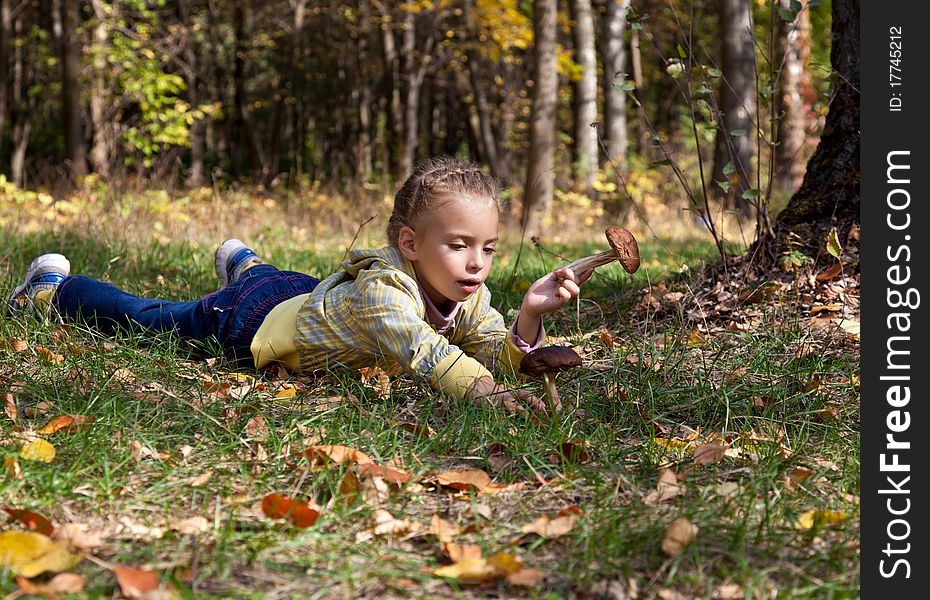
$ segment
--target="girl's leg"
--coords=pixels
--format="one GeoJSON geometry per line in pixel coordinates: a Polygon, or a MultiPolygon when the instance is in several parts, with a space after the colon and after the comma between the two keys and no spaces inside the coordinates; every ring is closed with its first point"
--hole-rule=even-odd
{"type": "Polygon", "coordinates": [[[186,338],[204,340],[217,333],[220,323],[213,311],[206,312],[203,300],[179,302],[137,297],[121,290],[110,284],[82,276],[67,277],[60,285],[53,301],[59,312],[68,319],[86,322],[110,335],[118,328],[141,330],[159,333],[173,331],[186,338]]]}

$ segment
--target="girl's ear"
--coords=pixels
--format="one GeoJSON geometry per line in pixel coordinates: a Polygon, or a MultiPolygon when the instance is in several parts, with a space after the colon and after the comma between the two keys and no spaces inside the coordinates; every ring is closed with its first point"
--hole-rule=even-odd
{"type": "Polygon", "coordinates": [[[406,259],[413,261],[417,259],[416,242],[416,235],[413,229],[408,226],[403,226],[398,233],[398,248],[406,259]]]}

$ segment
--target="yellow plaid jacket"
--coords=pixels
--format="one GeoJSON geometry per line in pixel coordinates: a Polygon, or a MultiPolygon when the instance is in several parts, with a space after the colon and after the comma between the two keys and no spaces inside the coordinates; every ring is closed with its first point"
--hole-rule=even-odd
{"type": "Polygon", "coordinates": [[[513,373],[524,353],[513,341],[500,313],[490,306],[490,293],[485,284],[458,308],[452,324],[441,336],[427,320],[426,307],[412,265],[397,249],[389,247],[379,250],[352,250],[335,274],[323,280],[307,298],[297,313],[295,344],[299,357],[301,371],[308,372],[340,365],[349,367],[380,366],[390,373],[404,371],[446,395],[461,398],[477,378],[503,372],[513,373]]]}

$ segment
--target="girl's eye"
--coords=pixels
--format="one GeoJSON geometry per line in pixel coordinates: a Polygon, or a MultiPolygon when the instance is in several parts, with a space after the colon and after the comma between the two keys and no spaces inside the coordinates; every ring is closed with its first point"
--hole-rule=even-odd
{"type": "Polygon", "coordinates": [[[496,252],[496,248],[484,248],[484,252],[489,255],[492,255],[496,252]]]}
{"type": "Polygon", "coordinates": [[[463,250],[467,248],[467,246],[463,244],[459,243],[452,243],[448,245],[450,246],[450,248],[454,250],[463,250]]]}

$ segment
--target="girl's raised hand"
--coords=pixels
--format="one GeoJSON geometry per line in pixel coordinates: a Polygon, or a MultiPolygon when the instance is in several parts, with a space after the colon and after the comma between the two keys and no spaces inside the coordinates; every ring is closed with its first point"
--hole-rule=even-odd
{"type": "Polygon", "coordinates": [[[536,317],[556,310],[579,294],[581,285],[592,275],[594,269],[588,269],[576,276],[570,268],[562,267],[544,276],[533,283],[527,291],[522,304],[521,313],[536,317]]]}

